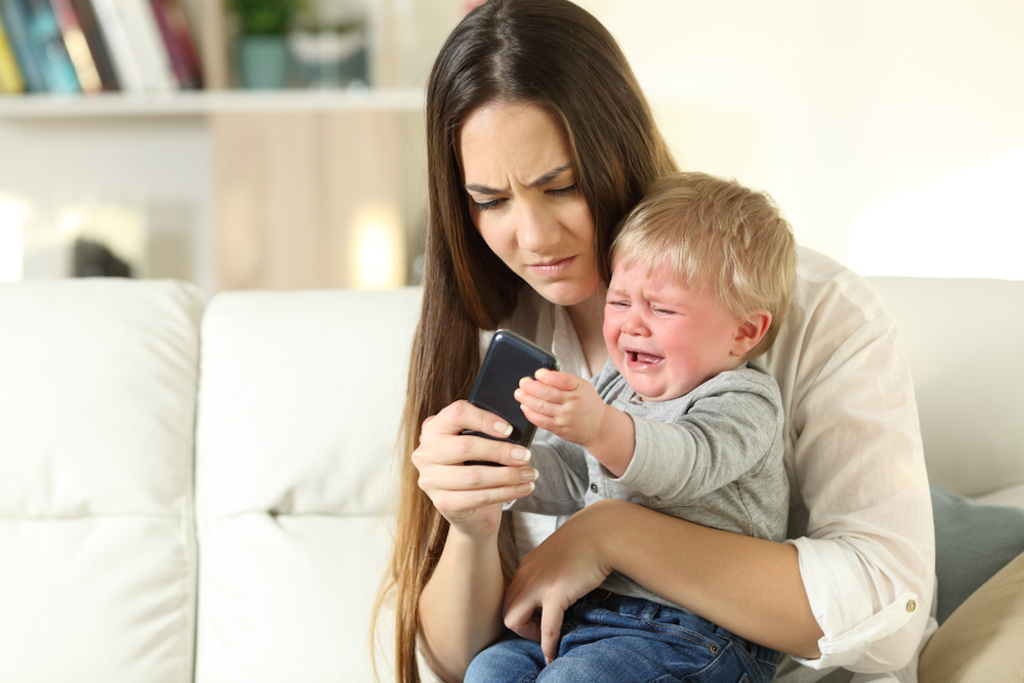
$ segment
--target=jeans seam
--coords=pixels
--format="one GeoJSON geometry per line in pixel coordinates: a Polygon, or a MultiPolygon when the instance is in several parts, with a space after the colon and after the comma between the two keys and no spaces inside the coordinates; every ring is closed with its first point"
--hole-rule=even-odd
{"type": "Polygon", "coordinates": [[[717,655],[716,648],[720,651],[724,649],[712,640],[702,635],[679,626],[661,624],[649,618],[644,614],[640,620],[646,630],[672,635],[704,648],[717,655]]]}
{"type": "Polygon", "coordinates": [[[759,658],[753,653],[734,640],[730,644],[740,652],[742,657],[747,661],[748,669],[752,672],[756,672],[758,680],[753,683],[764,683],[765,679],[760,667],[759,658]]]}

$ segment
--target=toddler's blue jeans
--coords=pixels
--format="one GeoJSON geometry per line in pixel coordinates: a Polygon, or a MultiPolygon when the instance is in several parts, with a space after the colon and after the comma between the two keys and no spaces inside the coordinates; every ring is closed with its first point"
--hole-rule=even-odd
{"type": "Polygon", "coordinates": [[[566,614],[557,658],[546,667],[540,644],[513,634],[484,650],[472,661],[463,683],[666,683],[711,683],[768,683],[774,675],[779,653],[743,639],[691,613],[646,600],[616,595],[600,589],[589,594],[572,606],[566,614]]]}

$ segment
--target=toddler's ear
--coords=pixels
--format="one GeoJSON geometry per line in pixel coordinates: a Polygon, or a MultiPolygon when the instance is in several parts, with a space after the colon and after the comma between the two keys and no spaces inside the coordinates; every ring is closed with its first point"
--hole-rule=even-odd
{"type": "Polygon", "coordinates": [[[771,313],[766,310],[759,309],[747,313],[746,317],[739,324],[731,353],[735,356],[742,357],[755,347],[765,335],[770,326],[772,318],[771,313]]]}

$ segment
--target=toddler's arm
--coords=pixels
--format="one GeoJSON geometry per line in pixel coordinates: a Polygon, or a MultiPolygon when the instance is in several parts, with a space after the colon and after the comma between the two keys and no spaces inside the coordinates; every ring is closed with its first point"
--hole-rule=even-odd
{"type": "Polygon", "coordinates": [[[570,373],[542,369],[538,371],[535,379],[524,378],[515,394],[529,422],[566,440],[583,446],[607,469],[616,477],[622,477],[631,462],[635,447],[635,432],[632,418],[621,411],[604,403],[592,384],[570,373]]]}

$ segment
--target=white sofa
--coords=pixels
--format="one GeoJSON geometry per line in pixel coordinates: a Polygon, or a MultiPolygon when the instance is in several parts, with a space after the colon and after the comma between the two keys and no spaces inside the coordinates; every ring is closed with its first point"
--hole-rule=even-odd
{"type": "MultiPolygon", "coordinates": [[[[389,513],[394,498],[396,429],[403,400],[411,339],[419,310],[419,290],[411,288],[380,293],[333,291],[219,293],[206,303],[197,288],[180,282],[95,279],[0,285],[0,681],[101,683],[370,682],[369,616],[390,546],[389,513]]],[[[1024,282],[883,278],[874,280],[898,320],[915,377],[931,478],[940,486],[997,503],[1024,507],[1024,370],[1014,357],[1024,336],[1024,282]]],[[[391,674],[385,657],[381,679],[391,674]]]]}

